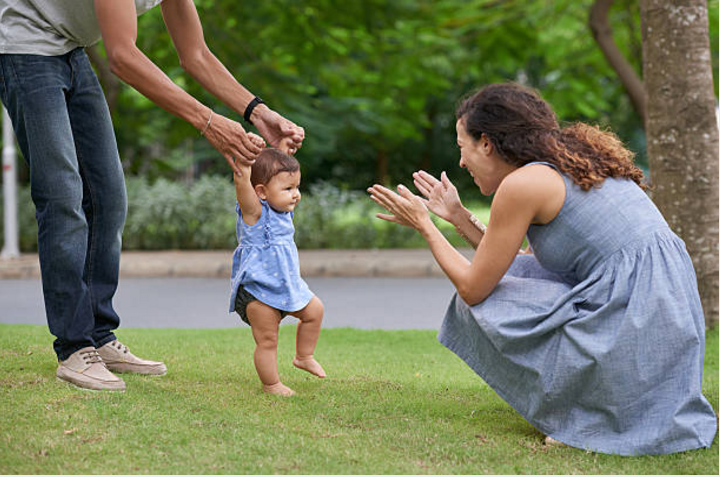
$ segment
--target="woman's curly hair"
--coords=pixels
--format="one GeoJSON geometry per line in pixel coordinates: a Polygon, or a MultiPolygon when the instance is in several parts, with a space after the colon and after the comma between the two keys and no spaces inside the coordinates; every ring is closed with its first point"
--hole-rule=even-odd
{"type": "Polygon", "coordinates": [[[467,133],[476,141],[484,134],[506,162],[519,167],[531,162],[540,161],[552,163],[584,190],[600,186],[606,177],[630,178],[644,189],[642,171],[633,164],[634,153],[628,150],[614,133],[580,122],[560,128],[554,111],[534,90],[515,83],[490,84],[463,101],[456,110],[456,118],[462,121],[467,133]]]}

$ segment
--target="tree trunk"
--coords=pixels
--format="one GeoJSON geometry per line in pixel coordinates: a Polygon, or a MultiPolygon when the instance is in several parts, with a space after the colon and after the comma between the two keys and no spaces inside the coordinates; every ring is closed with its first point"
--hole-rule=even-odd
{"type": "Polygon", "coordinates": [[[646,121],[647,144],[654,201],[676,233],[684,239],[694,264],[707,327],[718,323],[718,175],[718,131],[709,40],[707,3],[703,0],[640,0],[643,43],[643,74],[648,99],[646,121]]]}
{"type": "Polygon", "coordinates": [[[616,45],[612,36],[612,31],[608,19],[608,13],[614,0],[596,0],[591,8],[589,16],[589,26],[600,49],[608,62],[615,71],[620,79],[637,112],[645,124],[646,118],[646,98],[642,81],[616,45]]]}
{"type": "Polygon", "coordinates": [[[383,149],[378,149],[376,159],[376,180],[378,184],[387,185],[389,181],[388,172],[388,161],[387,152],[383,149]]]}

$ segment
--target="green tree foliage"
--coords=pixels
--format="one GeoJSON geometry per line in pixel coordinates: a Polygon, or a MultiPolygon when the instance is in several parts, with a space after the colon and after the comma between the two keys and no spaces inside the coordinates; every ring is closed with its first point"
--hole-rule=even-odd
{"type": "MultiPolygon", "coordinates": [[[[411,172],[421,167],[435,173],[446,169],[462,190],[470,188],[472,183],[457,167],[458,154],[454,146],[454,110],[460,96],[486,83],[513,80],[538,88],[564,121],[588,121],[613,128],[645,161],[642,125],[614,74],[595,44],[586,23],[592,0],[363,0],[285,0],[265,1],[196,0],[209,46],[247,88],[264,98],[269,105],[305,128],[307,139],[299,154],[305,182],[330,181],[347,188],[362,189],[377,180],[390,183],[407,182],[411,172]]],[[[205,172],[228,174],[226,163],[192,127],[161,110],[129,87],[123,87],[113,116],[126,172],[156,178],[194,178],[205,172]]],[[[182,71],[157,8],[139,19],[138,44],[172,79],[217,111],[237,118],[182,71]]],[[[610,15],[616,42],[639,73],[641,62],[638,6],[631,0],[617,0],[610,15]]],[[[709,1],[714,65],[717,65],[718,0],[709,1]]]]}

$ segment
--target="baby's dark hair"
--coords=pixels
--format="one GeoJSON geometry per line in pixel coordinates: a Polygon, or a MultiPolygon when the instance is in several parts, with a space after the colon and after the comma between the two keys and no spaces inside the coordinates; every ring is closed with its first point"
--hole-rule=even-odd
{"type": "Polygon", "coordinates": [[[265,185],[276,175],[282,172],[296,172],[300,170],[300,164],[294,157],[274,148],[266,148],[261,151],[251,169],[251,184],[254,186],[261,184],[265,185]]]}

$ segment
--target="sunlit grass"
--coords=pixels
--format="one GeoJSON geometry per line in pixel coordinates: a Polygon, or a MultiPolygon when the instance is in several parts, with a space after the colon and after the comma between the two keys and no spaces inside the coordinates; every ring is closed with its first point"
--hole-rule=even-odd
{"type": "MultiPolygon", "coordinates": [[[[122,394],[82,391],[55,380],[55,364],[48,330],[44,326],[0,325],[0,474],[98,474],[196,474],[200,473],[263,474],[642,474],[718,474],[718,443],[707,449],[673,455],[632,458],[589,453],[577,449],[544,447],[541,435],[506,404],[461,361],[437,342],[433,331],[374,331],[324,329],[316,355],[330,376],[323,381],[293,368],[290,363],[294,349],[294,328],[281,327],[280,370],[283,381],[299,393],[291,400],[263,395],[252,364],[253,341],[248,328],[216,330],[122,329],[119,337],[141,356],[164,359],[170,372],[159,378],[124,375],[129,390],[122,394]]],[[[708,334],[704,382],[705,394],[717,410],[718,403],[718,330],[708,334]]]]}

